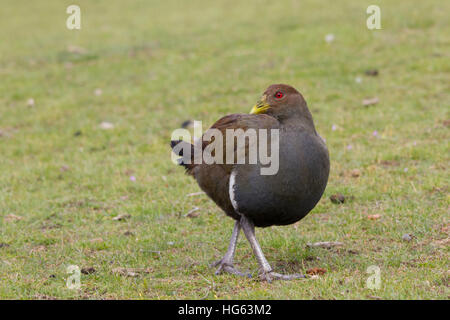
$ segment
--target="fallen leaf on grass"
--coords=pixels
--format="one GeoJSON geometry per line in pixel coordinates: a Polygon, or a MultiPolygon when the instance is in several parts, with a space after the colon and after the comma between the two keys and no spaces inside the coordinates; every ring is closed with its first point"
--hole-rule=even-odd
{"type": "Polygon", "coordinates": [[[81,273],[86,274],[91,274],[96,272],[96,269],[93,267],[85,267],[81,269],[81,273]]]}
{"type": "Polygon", "coordinates": [[[29,107],[33,107],[35,104],[35,100],[33,98],[29,98],[27,101],[27,106],[29,107]]]}
{"type": "Polygon", "coordinates": [[[327,271],[326,269],[322,268],[312,268],[310,269],[309,269],[305,272],[309,275],[322,275],[326,273],[327,271]]]}
{"type": "Polygon", "coordinates": [[[380,214],[375,214],[373,215],[369,215],[366,217],[370,220],[377,220],[382,217],[381,216],[380,214]]]}
{"type": "Polygon", "coordinates": [[[381,165],[386,166],[399,166],[400,164],[400,162],[395,160],[381,160],[380,163],[381,165]]]}
{"type": "Polygon", "coordinates": [[[185,195],[188,197],[196,196],[205,194],[205,192],[194,192],[196,193],[192,193],[185,195]]]}
{"type": "Polygon", "coordinates": [[[123,276],[134,277],[138,277],[140,273],[141,274],[147,274],[151,272],[151,270],[147,268],[127,268],[117,267],[119,268],[115,268],[111,271],[114,273],[123,276]]]}
{"type": "Polygon", "coordinates": [[[330,199],[332,203],[336,204],[340,204],[345,202],[345,196],[343,194],[339,193],[338,194],[334,194],[330,196],[330,199]]]}
{"type": "Polygon", "coordinates": [[[199,212],[196,212],[200,209],[197,207],[195,207],[189,211],[185,216],[185,217],[194,218],[198,216],[199,216],[199,212]]]}
{"type": "Polygon", "coordinates": [[[111,219],[117,221],[121,221],[131,217],[131,215],[129,214],[119,214],[119,215],[111,219]]]}
{"type": "Polygon", "coordinates": [[[104,130],[114,129],[112,128],[114,128],[114,124],[113,124],[109,122],[101,122],[100,124],[100,128],[104,130]]]}
{"type": "Polygon", "coordinates": [[[362,102],[363,106],[368,106],[377,104],[379,101],[380,100],[376,97],[372,98],[368,98],[363,100],[362,102]]]}
{"type": "Polygon", "coordinates": [[[191,218],[195,218],[199,216],[201,214],[198,212],[194,212],[192,213],[187,215],[187,217],[191,218]]]}
{"type": "Polygon", "coordinates": [[[23,217],[12,214],[8,214],[7,216],[6,214],[5,221],[9,222],[18,221],[23,219],[23,217]]]}
{"type": "Polygon", "coordinates": [[[360,176],[361,175],[361,171],[358,169],[354,169],[350,172],[351,174],[351,176],[355,178],[360,176]]]}
{"type": "Polygon", "coordinates": [[[314,247],[329,248],[339,246],[343,246],[343,243],[341,242],[317,242],[313,243],[307,243],[307,246],[310,247],[314,247]]]}
{"type": "Polygon", "coordinates": [[[368,76],[378,76],[379,72],[377,69],[368,69],[370,70],[366,70],[365,73],[368,76]]]}

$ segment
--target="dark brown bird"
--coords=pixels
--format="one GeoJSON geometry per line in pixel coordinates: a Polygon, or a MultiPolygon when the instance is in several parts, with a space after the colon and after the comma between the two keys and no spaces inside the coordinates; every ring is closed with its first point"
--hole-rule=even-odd
{"type": "MultiPolygon", "coordinates": [[[[216,274],[224,271],[239,275],[245,275],[233,267],[233,259],[238,238],[241,228],[249,241],[260,266],[260,277],[265,280],[280,279],[288,280],[303,277],[299,274],[285,275],[274,272],[264,255],[255,235],[255,227],[266,227],[274,225],[287,225],[299,221],[313,209],[323,194],[327,183],[329,172],[329,157],[326,145],[315,129],[312,116],[302,95],[292,86],[281,84],[275,84],[268,87],[261,98],[249,114],[232,114],[219,119],[209,130],[216,129],[226,137],[227,129],[258,130],[257,140],[259,147],[262,137],[259,129],[268,129],[269,142],[275,129],[278,134],[278,149],[269,143],[270,153],[278,152],[278,169],[275,174],[262,174],[261,169],[267,167],[267,163],[262,163],[260,159],[255,163],[247,161],[243,164],[216,163],[210,164],[203,163],[195,164],[193,155],[195,147],[183,141],[171,141],[173,151],[181,157],[180,164],[186,168],[186,172],[194,177],[201,188],[227,215],[236,220],[228,250],[222,259],[212,265],[218,266],[216,274]],[[193,151],[183,153],[183,150],[193,151]]],[[[250,149],[256,145],[247,138],[244,145],[234,145],[234,138],[230,141],[225,138],[223,144],[223,160],[230,151],[226,147],[231,141],[236,154],[242,148],[248,161],[250,149]]],[[[203,150],[215,140],[202,139],[199,147],[203,150]]]]}

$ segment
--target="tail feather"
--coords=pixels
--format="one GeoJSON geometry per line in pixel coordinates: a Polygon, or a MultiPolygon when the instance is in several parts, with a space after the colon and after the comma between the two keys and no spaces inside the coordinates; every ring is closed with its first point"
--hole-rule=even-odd
{"type": "Polygon", "coordinates": [[[179,140],[172,140],[171,143],[171,147],[173,152],[182,158],[178,159],[178,164],[184,167],[188,173],[195,167],[193,159],[194,153],[194,147],[192,144],[185,141],[179,140]],[[184,154],[184,150],[190,150],[190,156],[188,152],[188,154],[184,154]]]}

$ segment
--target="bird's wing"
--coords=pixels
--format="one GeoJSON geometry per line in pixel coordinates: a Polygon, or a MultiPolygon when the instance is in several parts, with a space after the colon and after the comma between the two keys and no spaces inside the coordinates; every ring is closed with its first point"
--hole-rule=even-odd
{"type": "Polygon", "coordinates": [[[230,137],[234,140],[234,136],[227,137],[227,131],[232,129],[231,133],[236,132],[241,129],[244,134],[249,132],[249,129],[254,129],[258,140],[259,134],[259,129],[273,129],[279,127],[279,122],[274,118],[265,114],[230,114],[220,119],[215,123],[204,134],[202,138],[202,148],[205,152],[205,148],[215,140],[213,139],[209,140],[210,130],[214,129],[220,131],[223,141],[223,168],[228,172],[230,172],[233,166],[229,164],[226,164],[227,152],[233,151],[234,155],[234,163],[236,163],[236,157],[240,148],[245,148],[243,149],[246,158],[249,150],[250,139],[245,138],[245,143],[242,145],[238,144],[237,141],[227,141],[230,137]]]}
{"type": "Polygon", "coordinates": [[[279,127],[279,122],[274,118],[265,114],[230,114],[220,119],[211,126],[203,135],[201,141],[197,142],[202,151],[201,157],[200,161],[196,161],[196,154],[194,146],[187,142],[183,141],[171,141],[171,146],[175,153],[183,158],[178,162],[185,167],[188,174],[193,174],[197,171],[213,163],[205,164],[203,161],[205,155],[210,154],[206,151],[212,151],[211,154],[214,158],[214,165],[218,166],[228,174],[230,173],[237,159],[238,154],[244,155],[245,159],[248,159],[249,147],[251,140],[250,138],[244,138],[244,144],[238,144],[233,135],[229,137],[236,141],[227,141],[227,136],[228,130],[231,130],[231,134],[237,133],[240,128],[242,134],[249,134],[249,129],[253,129],[256,134],[256,141],[259,137],[259,129],[271,129],[279,127]],[[212,131],[219,134],[222,141],[222,155],[216,156],[216,148],[220,149],[216,144],[208,148],[215,141],[216,137],[212,131]],[[227,154],[233,152],[234,158],[230,154],[231,164],[227,159],[227,154]],[[184,155],[182,150],[191,150],[188,155],[184,155]],[[215,160],[221,159],[220,162],[215,160]]]}
{"type": "MultiPolygon", "coordinates": [[[[206,131],[202,138],[202,148],[205,154],[206,149],[214,140],[203,139],[208,135],[208,131],[212,129],[216,129],[221,133],[223,140],[224,151],[222,163],[207,164],[204,162],[187,166],[187,173],[193,175],[201,188],[205,191],[208,196],[216,202],[227,214],[235,219],[239,219],[239,214],[237,214],[230,200],[229,191],[229,182],[231,173],[235,165],[226,163],[226,133],[227,129],[241,129],[245,131],[249,129],[266,129],[275,128],[279,126],[278,122],[275,118],[265,115],[231,114],[220,119],[215,123],[206,131]]],[[[235,144],[233,148],[235,154],[237,154],[238,148],[244,148],[246,153],[248,150],[248,141],[242,146],[235,144]]]]}
{"type": "Polygon", "coordinates": [[[228,129],[243,129],[245,130],[250,128],[257,129],[268,129],[279,125],[279,121],[269,115],[263,114],[229,114],[231,115],[224,116],[211,126],[211,128],[215,128],[222,131],[228,129]]]}

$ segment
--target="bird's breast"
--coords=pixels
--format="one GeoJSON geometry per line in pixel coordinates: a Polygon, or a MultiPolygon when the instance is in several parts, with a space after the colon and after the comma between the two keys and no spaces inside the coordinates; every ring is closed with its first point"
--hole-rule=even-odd
{"type": "MultiPolygon", "coordinates": [[[[279,144],[278,171],[270,176],[261,174],[261,164],[251,165],[237,165],[234,170],[234,186],[233,201],[238,206],[240,213],[244,214],[253,220],[256,226],[282,225],[296,222],[302,218],[316,205],[323,193],[327,183],[329,171],[329,158],[327,149],[320,137],[311,133],[281,132],[279,136],[279,144]]],[[[272,155],[272,162],[276,159],[272,155]]]]}

